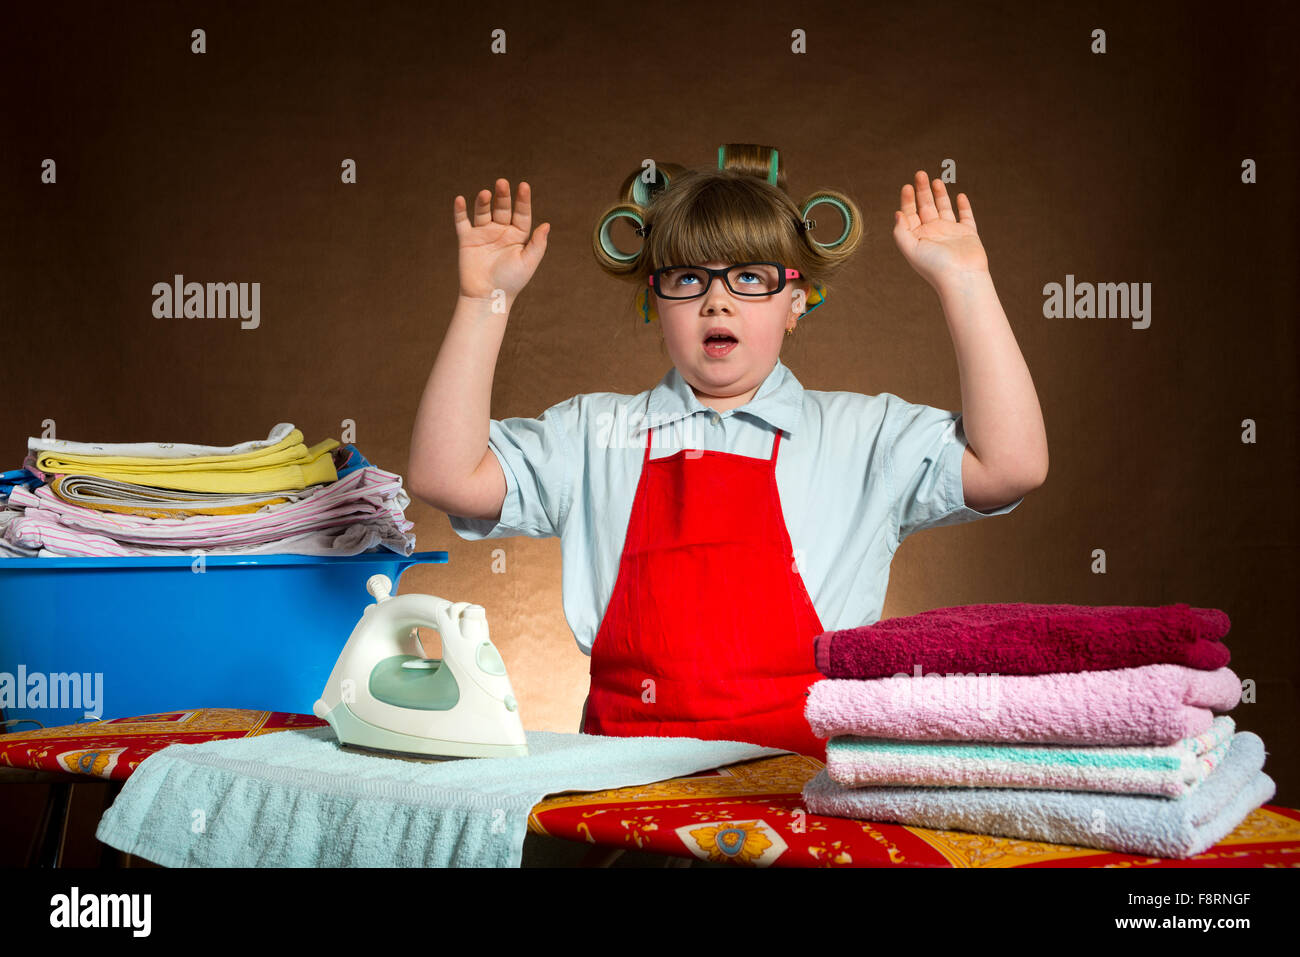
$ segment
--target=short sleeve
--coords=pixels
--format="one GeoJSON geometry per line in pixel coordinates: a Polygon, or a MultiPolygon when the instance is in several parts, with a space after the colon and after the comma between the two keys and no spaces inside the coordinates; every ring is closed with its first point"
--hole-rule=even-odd
{"type": "Polygon", "coordinates": [[[507,486],[499,521],[449,515],[451,527],[463,540],[473,541],[522,535],[540,538],[560,536],[571,499],[576,462],[570,442],[570,431],[574,423],[565,421],[577,410],[572,399],[549,408],[537,418],[517,417],[490,421],[488,445],[500,463],[507,486]]]}
{"type": "Polygon", "coordinates": [[[1023,497],[991,511],[979,511],[968,507],[965,502],[962,479],[962,460],[968,444],[962,422],[962,414],[907,402],[891,394],[890,399],[886,470],[894,503],[898,542],[920,530],[968,522],[1011,512],[1023,501],[1023,497]]]}

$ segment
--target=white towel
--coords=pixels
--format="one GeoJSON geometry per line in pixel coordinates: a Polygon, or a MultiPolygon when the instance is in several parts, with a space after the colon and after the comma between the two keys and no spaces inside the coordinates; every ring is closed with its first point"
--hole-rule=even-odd
{"type": "Polygon", "coordinates": [[[295,430],[295,425],[288,423],[275,424],[266,440],[253,440],[226,447],[209,446],[181,443],[136,442],[130,443],[87,443],[37,437],[28,437],[28,449],[34,452],[53,451],[85,455],[130,456],[177,458],[241,454],[271,447],[280,442],[295,430]]]}

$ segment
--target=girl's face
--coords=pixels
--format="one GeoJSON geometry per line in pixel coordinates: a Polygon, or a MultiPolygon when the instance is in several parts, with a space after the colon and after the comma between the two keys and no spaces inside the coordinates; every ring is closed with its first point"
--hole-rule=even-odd
{"type": "MultiPolygon", "coordinates": [[[[655,297],[655,307],[661,322],[665,346],[672,362],[692,388],[701,403],[720,412],[739,407],[751,400],[776,363],[787,329],[792,329],[807,305],[803,280],[788,280],[783,290],[768,297],[735,296],[718,276],[702,296],[687,300],[655,297]],[[723,330],[737,341],[726,352],[707,342],[712,332],[723,330]]],[[[714,261],[704,264],[718,269],[730,264],[714,261]]]]}

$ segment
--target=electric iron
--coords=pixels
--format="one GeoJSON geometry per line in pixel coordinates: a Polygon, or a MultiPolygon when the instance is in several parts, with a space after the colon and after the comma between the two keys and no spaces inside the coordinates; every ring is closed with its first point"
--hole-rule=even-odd
{"type": "Polygon", "coordinates": [[[467,602],[454,603],[425,593],[391,597],[392,581],[380,573],[369,578],[366,588],[376,601],[366,607],[336,663],[320,699],[313,706],[314,714],[330,724],[342,746],[418,758],[514,757],[528,755],[527,741],[503,661],[490,639],[484,607],[467,602]],[[435,628],[441,637],[442,659],[426,658],[414,628],[435,628]]]}

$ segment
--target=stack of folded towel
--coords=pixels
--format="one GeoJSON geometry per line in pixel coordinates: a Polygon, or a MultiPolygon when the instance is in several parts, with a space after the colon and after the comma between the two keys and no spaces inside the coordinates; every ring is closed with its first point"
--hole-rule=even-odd
{"type": "Polygon", "coordinates": [[[826,768],[806,785],[803,798],[813,813],[991,834],[1165,857],[1188,858],[1212,846],[1275,794],[1275,784],[1263,771],[1264,743],[1224,714],[1240,701],[1241,686],[1222,640],[1231,623],[1222,611],[1179,604],[1159,607],[991,604],[945,608],[817,637],[816,667],[828,677],[811,687],[805,714],[815,734],[828,738],[826,768]]]}
{"type": "Polygon", "coordinates": [[[403,512],[410,501],[399,476],[371,465],[354,446],[328,439],[307,448],[302,433],[289,423],[279,423],[266,439],[219,447],[172,443],[85,443],[30,437],[24,469],[4,473],[0,485],[0,557],[191,555],[196,549],[210,555],[249,554],[353,555],[383,547],[406,556],[412,553],[416,542],[403,512]]]}

